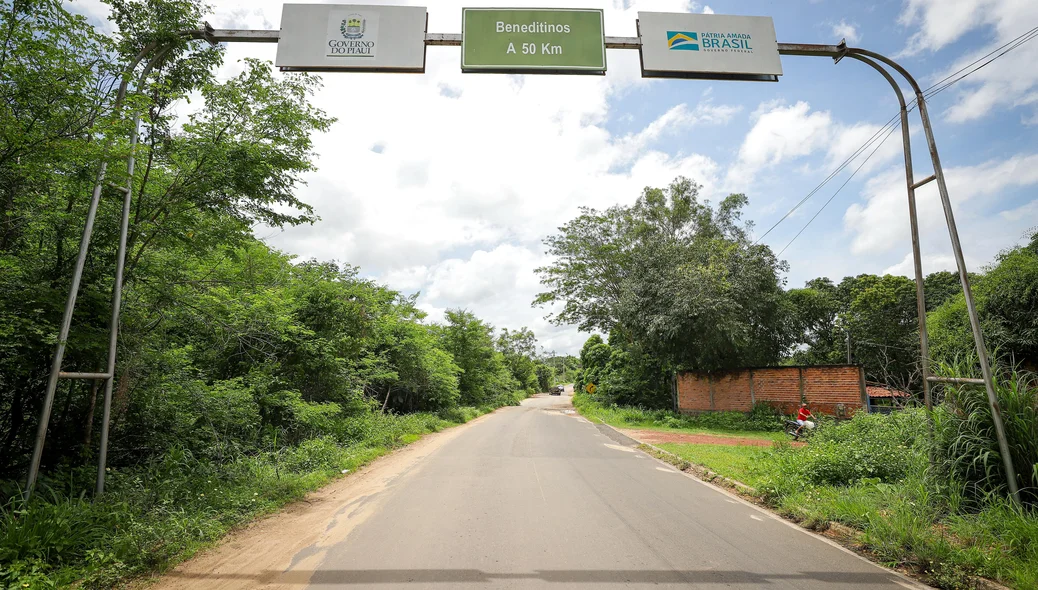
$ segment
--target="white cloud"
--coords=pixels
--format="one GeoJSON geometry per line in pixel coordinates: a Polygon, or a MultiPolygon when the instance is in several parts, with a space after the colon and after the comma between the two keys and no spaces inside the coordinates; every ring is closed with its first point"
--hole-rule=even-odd
{"type": "Polygon", "coordinates": [[[1038,224],[1038,198],[1030,202],[1013,209],[1007,210],[1000,212],[999,216],[1004,220],[1011,223],[1021,221],[1033,224],[1038,224]]]}
{"type": "MultiPolygon", "coordinates": [[[[936,255],[921,256],[921,264],[924,276],[935,272],[944,271],[957,271],[957,266],[953,255],[949,254],[936,254],[936,255]]],[[[915,279],[913,254],[909,251],[900,262],[884,269],[880,274],[885,275],[899,275],[915,279]]],[[[967,268],[977,268],[972,264],[967,258],[967,268]]]]}
{"type": "Polygon", "coordinates": [[[708,102],[701,102],[691,111],[685,103],[678,104],[670,109],[639,132],[625,136],[617,143],[617,147],[624,153],[618,157],[623,158],[640,157],[643,150],[654,142],[668,135],[676,135],[681,131],[693,126],[703,124],[708,125],[727,124],[733,116],[742,110],[740,106],[724,105],[714,105],[708,102]]]}
{"type": "Polygon", "coordinates": [[[734,185],[748,184],[760,169],[777,165],[785,161],[808,155],[824,146],[828,139],[833,123],[831,116],[827,111],[812,111],[808,102],[800,101],[793,105],[764,104],[755,114],[756,121],[739,150],[737,162],[728,173],[729,184],[734,185]]]}
{"type": "Polygon", "coordinates": [[[944,0],[905,0],[902,13],[899,17],[899,22],[906,27],[919,25],[920,29],[909,38],[905,53],[912,54],[926,50],[934,51],[952,43],[972,28],[990,22],[984,17],[991,14],[991,8],[1000,0],[955,0],[951,2],[944,0]]]}
{"type": "Polygon", "coordinates": [[[852,171],[861,166],[861,173],[868,173],[893,159],[900,157],[903,153],[900,125],[892,130],[885,130],[882,125],[861,122],[846,126],[840,125],[833,134],[828,147],[824,166],[828,170],[834,169],[856,153],[863,146],[867,146],[851,163],[848,168],[852,171]],[[863,158],[869,158],[867,162],[863,163],[863,158]],[[875,154],[869,157],[875,150],[875,154]]]}
{"type": "MultiPolygon", "coordinates": [[[[792,105],[777,102],[763,103],[753,115],[756,121],[741,145],[736,163],[727,172],[726,188],[733,190],[744,190],[764,171],[819,152],[826,153],[822,172],[805,165],[802,169],[803,173],[820,173],[823,177],[839,166],[862,146],[874,138],[882,142],[886,132],[876,137],[882,126],[863,122],[847,125],[833,120],[829,111],[813,111],[807,102],[800,101],[792,105]]],[[[880,144],[872,143],[852,161],[846,172],[854,171],[875,148],[876,153],[861,169],[867,172],[900,155],[902,151],[901,142],[890,140],[880,144]]]]}
{"type": "Polygon", "coordinates": [[[497,328],[516,329],[525,326],[533,330],[540,345],[546,349],[561,352],[578,350],[588,335],[577,334],[573,329],[551,325],[544,317],[550,310],[531,308],[531,302],[541,288],[534,270],[549,261],[544,255],[529,248],[505,243],[488,250],[477,250],[465,258],[448,258],[428,267],[416,267],[393,272],[384,277],[394,289],[414,279],[425,286],[420,307],[429,314],[432,321],[442,321],[443,313],[447,308],[462,307],[491,322],[497,328]]]}
{"type": "MultiPolygon", "coordinates": [[[[967,33],[976,29],[984,30],[990,41],[985,45],[971,50],[954,60],[952,64],[933,76],[933,83],[966,66],[1034,27],[1038,20],[1038,2],[1027,0],[907,0],[899,20],[906,27],[918,27],[901,54],[912,55],[925,51],[937,51],[960,39],[967,33]]],[[[945,113],[952,122],[963,122],[980,118],[997,108],[1009,108],[1031,105],[1031,116],[1038,116],[1038,110],[1029,98],[1038,88],[1038,71],[1032,65],[1038,61],[1038,44],[1031,42],[1022,45],[962,80],[951,92],[956,92],[955,102],[945,113]]]]}
{"type": "MultiPolygon", "coordinates": [[[[863,191],[866,202],[850,205],[844,216],[844,226],[852,235],[851,250],[853,254],[873,256],[903,248],[910,238],[904,175],[903,169],[894,168],[870,178],[863,191]]],[[[975,166],[956,167],[945,170],[949,191],[960,232],[985,219],[984,211],[993,208],[1004,189],[1038,184],[1038,154],[989,161],[975,166]]],[[[931,182],[916,192],[921,242],[948,243],[943,211],[935,183],[931,182]]],[[[985,220],[988,234],[974,232],[975,240],[1004,241],[1005,237],[1022,233],[1033,219],[1020,214],[1027,211],[1026,206],[1018,211],[1004,213],[1001,217],[985,220]]],[[[962,236],[963,245],[971,242],[962,236]]]]}
{"type": "Polygon", "coordinates": [[[858,43],[861,38],[858,32],[856,25],[846,22],[843,18],[839,22],[831,25],[833,35],[837,38],[841,38],[846,39],[847,43],[853,45],[858,43]]]}
{"type": "Polygon", "coordinates": [[[703,14],[713,14],[715,13],[713,9],[708,5],[705,5],[702,11],[703,14]]]}

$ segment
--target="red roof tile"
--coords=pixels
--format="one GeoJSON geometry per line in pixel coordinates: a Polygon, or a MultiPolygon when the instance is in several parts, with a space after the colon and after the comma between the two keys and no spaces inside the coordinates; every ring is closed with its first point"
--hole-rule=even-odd
{"type": "Polygon", "coordinates": [[[868,385],[866,389],[868,397],[873,398],[890,398],[897,397],[899,398],[910,397],[909,393],[904,391],[882,386],[876,386],[868,385]]]}

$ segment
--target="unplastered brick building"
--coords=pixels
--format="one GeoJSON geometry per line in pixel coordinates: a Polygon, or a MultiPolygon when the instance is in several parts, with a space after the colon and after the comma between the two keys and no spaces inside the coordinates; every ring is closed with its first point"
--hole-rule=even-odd
{"type": "Polygon", "coordinates": [[[755,403],[766,403],[787,414],[794,412],[803,401],[809,403],[813,413],[848,417],[858,411],[868,411],[868,400],[863,370],[858,365],[829,365],[825,366],[804,366],[745,368],[721,372],[706,373],[687,371],[677,373],[675,402],[678,410],[687,413],[715,411],[734,411],[749,412],[755,403]]]}

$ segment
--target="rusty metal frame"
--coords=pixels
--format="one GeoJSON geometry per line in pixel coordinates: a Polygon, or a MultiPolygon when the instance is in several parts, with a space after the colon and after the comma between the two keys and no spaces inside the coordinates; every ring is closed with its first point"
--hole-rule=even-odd
{"type": "MultiPolygon", "coordinates": [[[[924,93],[912,75],[902,66],[886,56],[860,48],[847,48],[847,57],[870,58],[891,67],[910,84],[914,92],[934,171],[932,176],[913,184],[909,175],[910,206],[914,209],[914,189],[932,180],[936,180],[952,247],[968,312],[972,332],[998,443],[1010,494],[1017,505],[1021,504],[1018,482],[1002,418],[1002,413],[994,386],[994,381],[978,313],[976,308],[952,207],[927,108],[924,93]]],[[[928,370],[928,355],[924,354],[922,361],[924,365],[924,389],[928,390],[927,382],[941,382],[943,379],[933,379],[928,370]]],[[[920,316],[921,338],[925,338],[925,301],[920,301],[920,316]]],[[[918,256],[918,232],[913,232],[913,247],[916,253],[917,273],[921,272],[918,256]]],[[[976,383],[976,380],[957,379],[950,382],[962,384],[976,383]]],[[[917,289],[921,294],[921,283],[917,283],[917,289]]],[[[908,146],[906,138],[906,159],[908,146]]]]}
{"type": "MultiPolygon", "coordinates": [[[[125,263],[136,147],[141,113],[135,108],[130,138],[130,151],[127,161],[127,182],[125,187],[114,187],[124,194],[116,274],[113,286],[109,345],[105,372],[65,372],[61,369],[79,289],[103,187],[110,184],[105,181],[108,162],[106,155],[114,142],[114,138],[108,138],[98,171],[90,203],[56,344],[25,488],[23,498],[30,498],[35,488],[58,381],[64,379],[105,380],[105,391],[98,472],[95,492],[99,495],[103,492],[110,412],[118,338],[118,326],[121,309],[122,280],[125,263]]],[[[137,78],[136,89],[140,87],[157,64],[182,41],[204,39],[215,45],[211,36],[212,28],[206,23],[202,28],[186,30],[177,34],[177,39],[161,45],[157,42],[150,43],[139,52],[124,71],[113,107],[114,117],[119,118],[131,79],[142,60],[155,53],[137,78]]]]}

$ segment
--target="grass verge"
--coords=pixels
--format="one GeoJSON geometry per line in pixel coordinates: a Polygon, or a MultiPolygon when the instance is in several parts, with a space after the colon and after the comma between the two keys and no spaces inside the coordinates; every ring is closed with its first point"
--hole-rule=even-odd
{"type": "Polygon", "coordinates": [[[686,415],[671,411],[601,405],[582,391],[574,395],[573,404],[583,416],[594,422],[604,423],[617,428],[634,429],[648,429],[666,432],[750,438],[757,440],[783,440],[785,435],[781,432],[781,420],[769,406],[757,406],[750,415],[739,412],[719,412],[696,415],[686,415]]]}
{"type": "Polygon", "coordinates": [[[696,472],[700,477],[728,486],[723,477],[754,487],[756,498],[782,515],[812,529],[823,531],[838,523],[852,531],[844,540],[884,565],[911,571],[938,588],[961,589],[981,587],[978,576],[1020,589],[1038,589],[1038,515],[1012,507],[1004,501],[991,500],[979,511],[958,511],[934,487],[919,463],[910,464],[903,475],[889,477],[894,481],[885,483],[881,477],[863,477],[847,485],[805,483],[800,474],[787,471],[789,463],[801,461],[817,468],[817,456],[830,455],[829,460],[838,463],[842,459],[831,455],[830,443],[854,447],[846,441],[820,442],[821,450],[798,449],[782,444],[773,449],[735,446],[663,443],[656,446],[680,459],[666,458],[680,468],[696,472]],[[789,480],[780,484],[778,478],[789,480]]]}
{"type": "Polygon", "coordinates": [[[31,503],[13,500],[0,507],[0,588],[56,588],[74,586],[87,589],[110,588],[132,577],[163,571],[219,540],[231,529],[270,513],[393,450],[420,439],[423,435],[468,421],[495,408],[480,408],[458,408],[449,414],[370,415],[357,437],[346,444],[329,436],[308,439],[297,446],[234,458],[220,463],[199,460],[183,449],[172,449],[158,461],[126,469],[114,469],[108,474],[105,497],[95,503],[86,492],[93,482],[94,471],[91,467],[68,468],[42,482],[31,503]]]}
{"type": "Polygon", "coordinates": [[[737,481],[751,487],[756,487],[757,483],[753,467],[754,459],[762,453],[759,447],[699,444],[661,443],[654,446],[673,454],[691,463],[698,464],[726,477],[737,481]]]}

